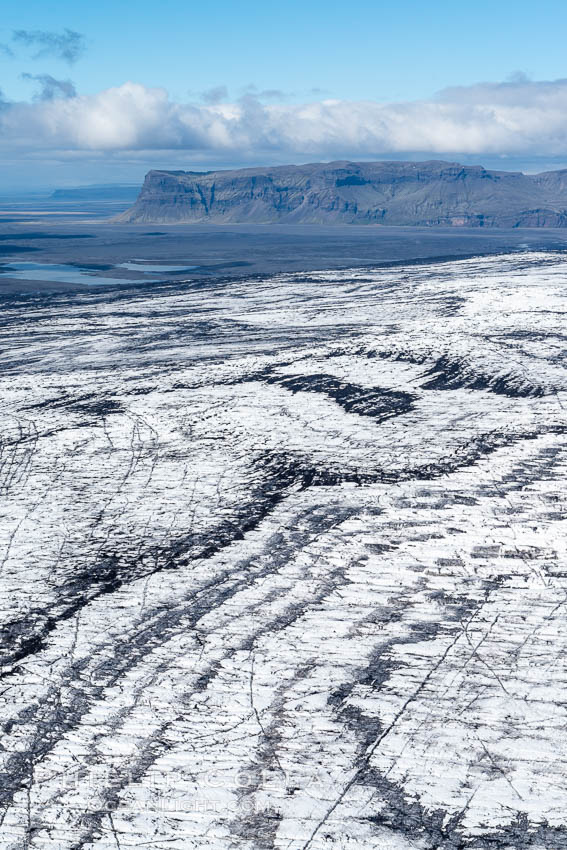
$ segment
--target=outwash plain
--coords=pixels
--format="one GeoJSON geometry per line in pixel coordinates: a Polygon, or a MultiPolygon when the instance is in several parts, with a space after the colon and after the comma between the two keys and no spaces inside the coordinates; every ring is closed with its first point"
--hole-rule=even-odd
{"type": "Polygon", "coordinates": [[[31,214],[1,224],[0,639],[0,847],[4,850],[121,850],[144,847],[155,850],[554,850],[567,849],[567,521],[567,260],[564,231],[469,231],[390,228],[112,225],[71,216],[47,222],[31,214]],[[78,281],[25,278],[38,264],[77,268],[78,281]],[[166,263],[180,268],[164,274],[148,268],[166,263]]]}

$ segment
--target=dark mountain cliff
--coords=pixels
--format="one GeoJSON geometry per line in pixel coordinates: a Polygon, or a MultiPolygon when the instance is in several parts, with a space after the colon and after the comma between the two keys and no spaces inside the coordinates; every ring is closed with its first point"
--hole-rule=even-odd
{"type": "Polygon", "coordinates": [[[488,227],[567,227],[567,170],[530,175],[517,172],[491,171],[479,166],[466,166],[442,161],[414,162],[356,162],[340,161],[305,165],[204,172],[149,171],[135,205],[115,220],[125,222],[158,223],[204,222],[219,223],[252,223],[361,224],[488,227]]]}

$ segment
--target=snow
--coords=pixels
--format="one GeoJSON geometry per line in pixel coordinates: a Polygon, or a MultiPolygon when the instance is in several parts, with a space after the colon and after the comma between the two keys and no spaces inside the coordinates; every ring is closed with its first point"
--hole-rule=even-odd
{"type": "Polygon", "coordinates": [[[566,558],[567,266],[562,253],[525,253],[401,267],[280,275],[258,280],[187,282],[152,290],[6,300],[2,315],[0,487],[1,712],[3,727],[0,848],[199,848],[247,850],[427,850],[442,846],[567,848],[566,558]]]}

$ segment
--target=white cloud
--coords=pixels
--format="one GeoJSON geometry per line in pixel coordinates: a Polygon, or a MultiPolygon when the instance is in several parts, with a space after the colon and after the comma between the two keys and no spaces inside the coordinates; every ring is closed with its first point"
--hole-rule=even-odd
{"type": "Polygon", "coordinates": [[[56,151],[58,157],[73,156],[78,152],[109,153],[167,151],[230,157],[234,161],[248,161],[255,156],[265,159],[271,154],[319,158],[340,157],[362,158],[417,152],[440,156],[455,154],[559,157],[567,155],[567,80],[533,82],[518,74],[509,81],[446,89],[430,100],[399,103],[388,103],[323,100],[301,105],[266,104],[249,95],[234,103],[184,104],[171,101],[166,91],[129,82],[93,95],[74,96],[31,103],[3,103],[0,112],[0,150],[18,150],[29,156],[56,151]]]}

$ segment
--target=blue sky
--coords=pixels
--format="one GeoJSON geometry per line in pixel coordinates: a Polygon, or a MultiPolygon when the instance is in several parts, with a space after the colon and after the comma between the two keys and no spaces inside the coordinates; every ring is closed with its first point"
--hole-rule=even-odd
{"type": "Polygon", "coordinates": [[[80,182],[103,170],[108,179],[131,179],[158,159],[180,168],[185,161],[195,167],[350,157],[369,158],[390,154],[450,158],[451,146],[435,134],[423,136],[419,131],[412,146],[411,120],[417,121],[416,104],[431,103],[441,89],[459,86],[479,95],[473,103],[481,124],[466,135],[467,115],[457,116],[460,96],[451,95],[451,122],[460,121],[461,135],[451,125],[446,139],[454,138],[454,151],[472,159],[512,158],[515,163],[567,161],[567,146],[556,123],[548,128],[553,145],[533,141],[533,122],[542,102],[533,103],[530,121],[524,116],[520,129],[527,142],[517,145],[512,134],[517,120],[498,106],[498,133],[489,128],[489,142],[484,148],[481,139],[496,90],[498,103],[515,91],[514,108],[522,108],[524,87],[533,100],[535,81],[559,81],[541,97],[554,114],[561,110],[567,67],[565,43],[567,4],[549,0],[538,3],[478,0],[474,5],[451,2],[321,2],[317,0],[279,4],[247,0],[243,2],[191,3],[178,0],[80,3],[63,0],[51,4],[30,0],[3,9],[0,31],[0,84],[5,100],[0,137],[8,176],[17,179],[26,162],[34,180],[53,171],[65,182],[80,182]],[[377,112],[368,128],[355,106],[304,117],[293,106],[327,102],[393,104],[385,119],[377,112]],[[81,35],[77,61],[66,61],[46,37],[64,37],[66,29],[81,35]],[[131,127],[120,124],[122,110],[100,94],[131,81],[142,90],[120,90],[129,103],[131,127]],[[237,114],[226,109],[214,119],[224,127],[209,128],[216,101],[237,104],[237,114]],[[289,107],[289,121],[296,129],[283,140],[281,127],[286,123],[277,108],[289,107]],[[168,109],[143,93],[157,88],[167,91],[168,109]],[[508,89],[474,88],[480,82],[508,85],[508,89]],[[116,123],[116,132],[101,134],[101,124],[116,123]],[[93,129],[91,140],[81,133],[80,123],[93,129]],[[68,114],[71,102],[78,127],[72,128],[68,114]],[[400,134],[393,128],[405,120],[408,131],[400,134]],[[200,114],[177,106],[196,104],[200,114]],[[243,97],[248,103],[244,118],[240,105],[243,97]],[[347,132],[353,121],[360,136],[347,132]],[[146,126],[151,119],[155,125],[153,136],[146,126]],[[412,106],[401,116],[404,103],[412,106]],[[509,142],[501,128],[508,127],[509,142]],[[327,135],[318,132],[325,123],[327,135]]]}
{"type": "MultiPolygon", "coordinates": [[[[131,79],[149,86],[165,86],[175,100],[185,99],[192,93],[223,84],[236,94],[248,84],[295,93],[298,98],[309,99],[312,88],[323,89],[332,98],[398,100],[423,98],[446,86],[502,79],[519,70],[538,80],[567,76],[565,41],[567,30],[567,4],[555,0],[536,3],[478,0],[473,4],[446,2],[331,2],[290,0],[286,4],[254,1],[199,3],[178,0],[80,3],[62,0],[51,3],[29,1],[24,4],[6,4],[1,18],[0,41],[9,42],[13,29],[58,31],[68,28],[85,34],[88,49],[72,70],[72,78],[82,93],[92,93],[131,79]]],[[[31,60],[32,50],[21,50],[17,61],[1,57],[2,88],[9,97],[29,97],[31,87],[18,77],[22,70],[69,76],[67,66],[53,57],[31,60]]]]}

